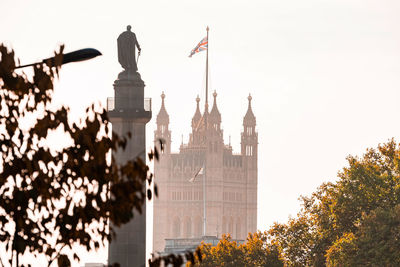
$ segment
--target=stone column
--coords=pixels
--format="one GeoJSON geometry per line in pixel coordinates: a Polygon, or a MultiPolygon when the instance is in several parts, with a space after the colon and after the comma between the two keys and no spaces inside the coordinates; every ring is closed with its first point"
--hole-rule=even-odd
{"type": "MultiPolygon", "coordinates": [[[[126,135],[129,131],[132,136],[127,145],[125,150],[117,152],[115,156],[117,163],[123,163],[131,159],[139,157],[146,161],[146,142],[145,138],[146,132],[145,128],[146,124],[151,118],[151,102],[149,99],[145,104],[144,93],[144,83],[141,78],[139,73],[126,70],[119,74],[118,78],[114,84],[115,95],[114,102],[114,109],[109,111],[109,116],[112,123],[113,131],[120,135],[126,135]]],[[[114,228],[116,231],[116,238],[110,243],[108,260],[109,264],[118,262],[121,267],[140,267],[145,266],[146,250],[146,206],[142,207],[142,215],[135,211],[133,220],[119,228],[114,228]]]]}

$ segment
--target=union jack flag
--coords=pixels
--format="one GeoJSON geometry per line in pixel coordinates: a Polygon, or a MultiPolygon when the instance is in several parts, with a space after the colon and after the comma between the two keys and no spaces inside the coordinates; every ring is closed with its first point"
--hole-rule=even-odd
{"type": "Polygon", "coordinates": [[[189,178],[189,182],[193,183],[197,177],[199,175],[203,175],[204,173],[204,164],[196,173],[190,180],[189,178]]]}
{"type": "Polygon", "coordinates": [[[204,37],[199,43],[191,52],[189,56],[190,57],[196,53],[200,52],[204,50],[207,50],[208,46],[208,41],[207,37],[204,37]]]}

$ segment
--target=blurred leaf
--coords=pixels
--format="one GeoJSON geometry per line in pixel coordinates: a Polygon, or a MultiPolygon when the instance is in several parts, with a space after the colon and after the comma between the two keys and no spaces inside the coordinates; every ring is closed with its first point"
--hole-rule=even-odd
{"type": "MultiPolygon", "coordinates": [[[[7,253],[0,255],[9,261],[13,251],[18,251],[20,256],[26,253],[43,254],[51,265],[56,259],[59,266],[70,266],[70,260],[66,255],[76,243],[88,250],[95,250],[114,238],[114,228],[127,223],[133,218],[134,210],[141,212],[147,197],[152,198],[152,190],[146,191],[146,183],[152,183],[152,175],[142,158],[133,158],[125,162],[117,162],[115,155],[126,148],[132,133],[122,136],[110,131],[107,111],[92,105],[88,107],[80,123],[71,121],[68,107],[64,106],[56,108],[52,102],[54,90],[54,77],[58,76],[63,59],[63,45],[52,61],[34,66],[32,76],[15,72],[14,52],[0,44],[0,99],[1,103],[0,116],[0,159],[2,172],[0,174],[0,241],[4,243],[7,253]],[[48,140],[53,132],[63,133],[62,138],[70,141],[57,150],[48,146],[48,140]],[[21,130],[24,120],[33,123],[21,130]],[[109,151],[113,151],[111,161],[109,159],[109,151]]],[[[79,260],[78,254],[71,252],[72,260],[79,260]]]]}

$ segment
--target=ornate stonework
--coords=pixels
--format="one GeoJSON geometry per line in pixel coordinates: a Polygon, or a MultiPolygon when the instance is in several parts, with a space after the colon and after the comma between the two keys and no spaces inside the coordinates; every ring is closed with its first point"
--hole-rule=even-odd
{"type": "Polygon", "coordinates": [[[203,183],[204,175],[200,174],[192,182],[188,181],[195,176],[203,166],[206,172],[205,186],[206,212],[206,231],[205,236],[213,236],[219,239],[223,233],[230,233],[234,239],[246,239],[248,232],[255,232],[257,228],[257,167],[258,135],[255,130],[256,120],[251,108],[251,96],[248,97],[248,109],[243,121],[243,131],[241,135],[241,154],[234,154],[231,145],[224,144],[223,133],[221,126],[221,115],[218,110],[216,100],[218,94],[214,93],[214,102],[211,112],[205,111],[202,115],[199,106],[200,99],[196,98],[197,106],[192,121],[192,130],[188,144],[181,144],[179,153],[171,153],[171,132],[169,128],[169,116],[166,110],[163,92],[161,109],[157,117],[157,129],[155,133],[155,139],[161,138],[165,140],[165,149],[158,162],[154,166],[155,181],[159,190],[159,197],[154,199],[153,252],[163,252],[166,246],[165,239],[184,239],[201,240],[203,236],[203,183]]]}

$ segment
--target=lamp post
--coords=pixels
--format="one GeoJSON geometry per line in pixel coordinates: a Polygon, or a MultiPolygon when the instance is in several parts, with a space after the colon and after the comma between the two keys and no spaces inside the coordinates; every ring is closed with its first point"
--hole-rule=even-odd
{"type": "MultiPolygon", "coordinates": [[[[91,59],[98,56],[103,55],[98,50],[91,48],[84,48],[86,49],[82,49],[67,53],[63,55],[62,64],[65,64],[73,62],[77,62],[91,59]]],[[[52,58],[43,59],[42,62],[38,62],[30,64],[22,65],[15,68],[15,69],[27,67],[32,66],[39,64],[48,63],[54,64],[55,57],[50,57],[52,58]]]]}

